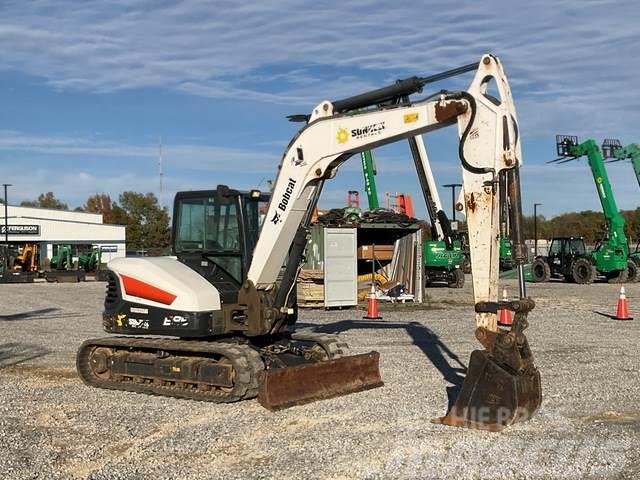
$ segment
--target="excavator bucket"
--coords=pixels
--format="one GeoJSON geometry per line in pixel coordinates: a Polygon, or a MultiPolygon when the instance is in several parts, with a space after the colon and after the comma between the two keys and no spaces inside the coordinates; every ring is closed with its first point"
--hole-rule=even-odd
{"type": "Polygon", "coordinates": [[[501,330],[496,333],[479,327],[475,334],[487,350],[476,350],[472,352],[466,377],[455,403],[445,417],[435,421],[446,425],[493,431],[500,431],[510,425],[527,420],[533,416],[540,406],[542,400],[540,375],[533,363],[533,358],[526,338],[522,332],[526,326],[526,312],[533,307],[533,301],[528,299],[508,303],[515,307],[516,315],[511,330],[501,330]]]}
{"type": "Polygon", "coordinates": [[[538,371],[522,374],[512,372],[495,362],[486,351],[477,350],[472,353],[467,375],[459,395],[454,405],[445,417],[440,419],[440,423],[452,426],[466,427],[492,431],[499,431],[514,423],[529,420],[541,404],[541,392],[540,375],[538,371]]]}
{"type": "Polygon", "coordinates": [[[376,388],[383,385],[379,370],[379,352],[371,352],[370,353],[345,357],[312,364],[281,368],[270,369],[263,372],[258,395],[258,400],[261,405],[272,411],[279,410],[316,401],[376,388]]]}

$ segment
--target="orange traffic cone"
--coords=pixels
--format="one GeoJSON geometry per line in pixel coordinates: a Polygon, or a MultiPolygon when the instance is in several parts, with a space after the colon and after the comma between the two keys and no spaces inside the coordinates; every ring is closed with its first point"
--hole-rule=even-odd
{"type": "MultiPolygon", "coordinates": [[[[513,324],[513,320],[511,311],[507,309],[501,309],[499,319],[498,324],[502,326],[510,326],[513,324]]],[[[505,286],[503,289],[502,301],[508,301],[507,290],[505,286]]]]}
{"type": "Polygon", "coordinates": [[[628,309],[628,305],[624,285],[621,285],[618,303],[617,306],[616,320],[632,320],[632,318],[629,314],[628,309]]]}
{"type": "Polygon", "coordinates": [[[371,287],[371,292],[368,299],[368,308],[366,316],[362,317],[365,319],[383,319],[378,313],[376,293],[375,284],[373,281],[371,287]]]}

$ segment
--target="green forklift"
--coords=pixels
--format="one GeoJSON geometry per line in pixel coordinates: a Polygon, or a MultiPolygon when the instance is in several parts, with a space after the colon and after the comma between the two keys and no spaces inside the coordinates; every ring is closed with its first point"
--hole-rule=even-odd
{"type": "MultiPolygon", "coordinates": [[[[423,254],[425,286],[429,287],[438,284],[445,284],[451,288],[463,288],[465,280],[464,272],[461,267],[464,259],[461,242],[454,238],[450,222],[442,207],[422,138],[419,136],[408,140],[413,159],[415,164],[431,225],[431,239],[423,242],[423,254]]],[[[375,179],[376,169],[372,151],[363,151],[361,155],[362,168],[364,177],[365,189],[370,210],[380,209],[375,179]]]]}
{"type": "Polygon", "coordinates": [[[558,158],[547,163],[565,163],[576,160],[583,156],[587,158],[604,214],[606,227],[603,237],[591,252],[586,251],[583,239],[575,237],[560,237],[552,239],[549,256],[538,256],[531,266],[533,281],[540,282],[548,281],[553,275],[580,284],[592,283],[598,276],[604,277],[611,283],[627,282],[630,274],[634,277],[638,274],[636,264],[629,258],[628,243],[624,230],[625,222],[618,210],[604,164],[604,159],[596,142],[591,138],[579,144],[577,136],[557,135],[556,146],[558,158]]]}
{"type": "MultiPolygon", "coordinates": [[[[602,152],[605,159],[610,162],[616,162],[626,160],[630,160],[638,183],[640,187],[640,144],[633,143],[623,147],[619,139],[605,139],[602,145],[602,152]]],[[[628,255],[635,264],[636,268],[635,276],[630,269],[629,280],[636,282],[640,280],[640,239],[636,244],[635,250],[628,255]]]]}

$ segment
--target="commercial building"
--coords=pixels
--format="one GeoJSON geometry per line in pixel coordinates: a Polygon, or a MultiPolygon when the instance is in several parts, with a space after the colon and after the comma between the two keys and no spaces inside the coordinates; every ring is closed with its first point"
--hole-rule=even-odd
{"type": "MultiPolygon", "coordinates": [[[[107,262],[113,258],[124,257],[126,252],[125,226],[104,224],[102,215],[91,213],[17,206],[7,205],[8,240],[11,245],[18,247],[27,243],[38,245],[39,257],[39,263],[42,264],[46,258],[50,259],[55,253],[54,246],[59,244],[72,245],[74,249],[74,256],[87,251],[96,246],[101,248],[102,254],[102,262],[107,262]]],[[[4,206],[0,206],[0,242],[5,242],[5,225],[4,206]]]]}

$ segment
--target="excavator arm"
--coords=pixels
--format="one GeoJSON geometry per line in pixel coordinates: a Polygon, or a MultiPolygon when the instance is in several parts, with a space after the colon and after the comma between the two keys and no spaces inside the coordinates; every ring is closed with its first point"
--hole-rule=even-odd
{"type": "MultiPolygon", "coordinates": [[[[333,177],[342,163],[355,154],[384,145],[411,138],[457,123],[460,137],[459,151],[462,167],[473,274],[475,303],[497,300],[499,214],[497,183],[498,172],[509,169],[517,170],[521,162],[520,145],[515,109],[506,77],[498,58],[486,54],[476,67],[476,74],[468,90],[460,92],[440,92],[434,97],[412,103],[378,107],[354,113],[335,113],[335,105],[328,101],[321,102],[313,111],[308,123],[290,143],[282,159],[265,220],[254,253],[247,280],[241,291],[240,302],[251,306],[249,315],[260,315],[259,325],[270,329],[274,320],[289,311],[288,294],[293,288],[300,255],[306,239],[306,228],[325,181],[333,177]],[[262,301],[262,312],[258,308],[260,292],[275,292],[277,280],[287,253],[290,259],[278,292],[269,302],[262,301]],[[494,82],[501,98],[497,99],[486,94],[489,82],[494,82]]],[[[477,324],[496,332],[496,315],[480,311],[476,316],[477,324]]]]}

